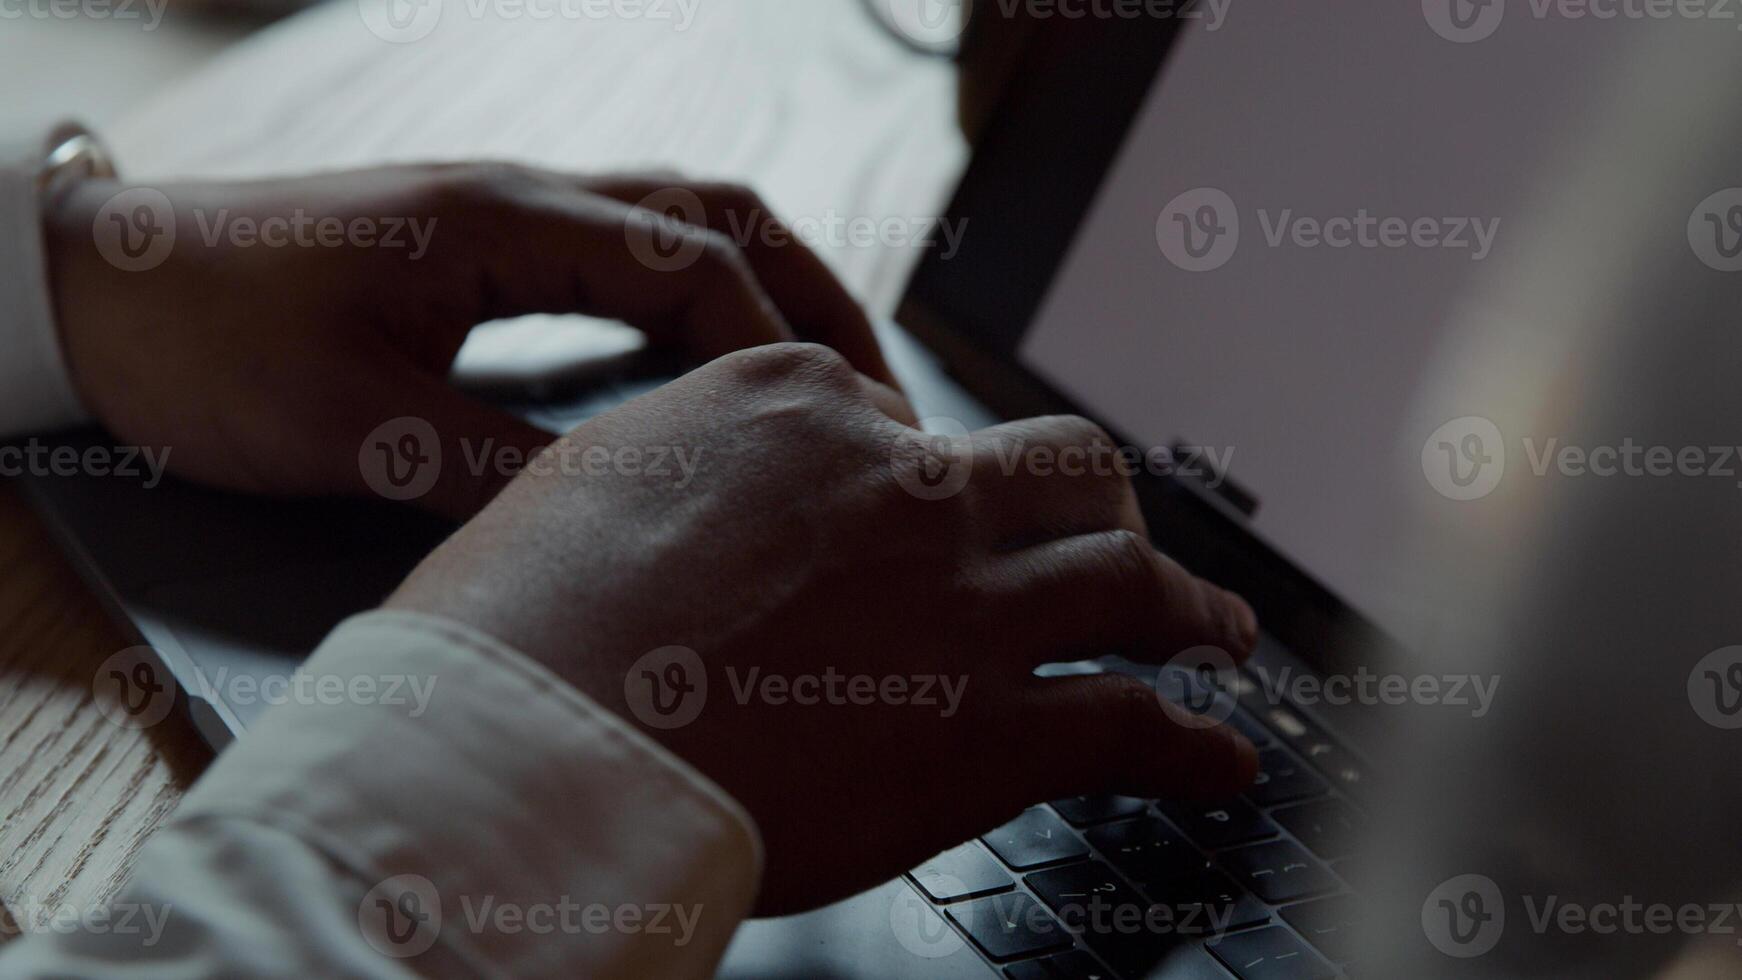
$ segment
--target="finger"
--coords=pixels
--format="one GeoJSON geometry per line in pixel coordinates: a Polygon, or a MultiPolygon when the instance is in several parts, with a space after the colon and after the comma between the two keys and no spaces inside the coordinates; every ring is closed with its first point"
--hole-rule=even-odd
{"type": "Polygon", "coordinates": [[[443,381],[409,369],[377,390],[391,393],[391,402],[376,398],[377,407],[359,414],[375,427],[362,437],[357,459],[357,474],[362,480],[361,492],[410,503],[454,520],[469,520],[557,437],[452,388],[443,381]]]}
{"type": "Polygon", "coordinates": [[[1112,674],[1037,680],[1025,702],[1013,715],[1022,719],[1023,742],[1032,745],[1035,800],[1108,793],[1146,798],[1219,800],[1231,798],[1251,785],[1258,769],[1257,749],[1229,726],[1207,723],[1162,700],[1152,688],[1133,678],[1112,674]]]}
{"type": "Polygon", "coordinates": [[[463,234],[435,236],[435,253],[445,265],[441,273],[475,297],[475,322],[534,313],[579,313],[622,320],[645,331],[654,343],[703,362],[740,349],[792,340],[792,331],[775,303],[762,288],[742,251],[723,235],[597,195],[584,194],[546,174],[514,168],[494,168],[457,194],[463,234]]]}
{"type": "Polygon", "coordinates": [[[1078,660],[1115,652],[1141,662],[1164,663],[1186,650],[1207,645],[1219,648],[1237,662],[1249,657],[1258,639],[1257,620],[1250,606],[1236,595],[1196,576],[1154,548],[1146,537],[1126,529],[1072,537],[1034,546],[996,558],[985,573],[991,581],[983,591],[1000,597],[992,612],[1019,646],[1018,653],[1029,664],[1078,660]]]}
{"type": "Polygon", "coordinates": [[[729,184],[685,182],[675,177],[612,176],[588,180],[584,186],[596,193],[627,203],[659,202],[665,193],[675,188],[691,191],[700,201],[700,214],[685,214],[684,219],[729,237],[742,249],[756,277],[801,339],[822,343],[839,351],[863,374],[899,389],[863,308],[817,254],[780,221],[752,190],[729,184]]]}
{"type": "Polygon", "coordinates": [[[1135,492],[1116,454],[1117,445],[1098,425],[1076,416],[1050,416],[1007,423],[973,434],[974,466],[969,483],[979,515],[1001,544],[1012,547],[1098,531],[1124,529],[1146,535],[1147,528],[1135,492]]]}
{"type": "Polygon", "coordinates": [[[881,382],[859,374],[858,379],[861,390],[878,409],[890,418],[907,426],[917,428],[919,424],[916,412],[906,398],[896,390],[881,382]]]}

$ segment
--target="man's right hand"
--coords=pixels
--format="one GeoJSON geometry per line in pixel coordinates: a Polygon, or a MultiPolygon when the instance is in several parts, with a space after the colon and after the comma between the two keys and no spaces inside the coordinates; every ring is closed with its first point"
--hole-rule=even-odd
{"type": "Polygon", "coordinates": [[[1128,480],[1118,475],[1048,475],[1000,466],[1014,447],[1086,447],[1109,437],[1080,418],[1035,419],[975,433],[964,457],[936,457],[905,423],[902,400],[824,347],[788,344],[735,353],[571,432],[419,568],[387,605],[455,618],[514,646],[640,727],[740,800],[758,824],[768,852],[760,915],[823,905],[885,880],[1045,799],[1109,791],[1151,797],[1221,797],[1254,778],[1256,751],[1231,730],[1187,721],[1144,683],[1117,676],[1038,678],[1036,665],[1112,652],[1157,662],[1206,643],[1243,658],[1256,640],[1256,622],[1244,602],[1188,573],[1151,547],[1128,480]]]}

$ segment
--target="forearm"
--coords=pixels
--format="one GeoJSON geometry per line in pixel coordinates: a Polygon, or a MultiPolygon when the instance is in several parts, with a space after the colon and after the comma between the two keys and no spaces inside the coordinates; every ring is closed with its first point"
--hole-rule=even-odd
{"type": "Polygon", "coordinates": [[[547,975],[701,977],[710,976],[726,943],[754,900],[761,855],[753,827],[734,802],[688,767],[526,659],[464,628],[429,618],[377,613],[342,625],[304,669],[317,690],[353,692],[345,697],[298,698],[272,712],[216,763],[165,830],[147,846],[109,921],[132,926],[35,935],[9,949],[0,962],[6,976],[323,975],[398,976],[547,975]]]}

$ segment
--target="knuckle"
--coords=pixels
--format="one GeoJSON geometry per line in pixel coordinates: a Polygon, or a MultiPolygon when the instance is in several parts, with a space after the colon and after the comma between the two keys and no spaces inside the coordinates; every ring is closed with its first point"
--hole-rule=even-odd
{"type": "Polygon", "coordinates": [[[852,368],[839,353],[825,346],[812,343],[789,342],[762,346],[741,351],[729,356],[736,371],[751,382],[763,385],[774,383],[813,383],[821,381],[834,385],[851,382],[852,368]]]}
{"type": "Polygon", "coordinates": [[[1063,443],[1070,445],[1111,445],[1113,441],[1109,433],[1100,425],[1084,417],[1075,415],[1053,416],[1047,420],[1050,428],[1063,443]]]}
{"type": "Polygon", "coordinates": [[[1106,532],[1103,537],[1102,549],[1117,581],[1129,587],[1152,588],[1159,575],[1159,561],[1154,548],[1146,536],[1130,529],[1122,528],[1106,532]]]}
{"type": "Polygon", "coordinates": [[[1108,674],[1100,683],[1094,699],[1097,703],[1097,710],[1109,714],[1118,726],[1127,732],[1154,727],[1163,715],[1158,696],[1149,686],[1131,677],[1108,674]]]}
{"type": "Polygon", "coordinates": [[[761,195],[748,185],[731,182],[704,184],[698,192],[703,197],[712,199],[727,210],[745,212],[765,211],[766,207],[761,195]]]}
{"type": "Polygon", "coordinates": [[[504,161],[487,161],[456,166],[448,175],[447,187],[453,199],[469,203],[493,203],[512,199],[522,189],[533,183],[533,172],[525,165],[504,161]]]}

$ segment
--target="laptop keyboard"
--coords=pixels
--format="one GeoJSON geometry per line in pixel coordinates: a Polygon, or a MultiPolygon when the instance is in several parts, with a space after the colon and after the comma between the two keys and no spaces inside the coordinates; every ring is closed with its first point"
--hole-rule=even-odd
{"type": "Polygon", "coordinates": [[[1312,980],[1345,977],[1362,908],[1342,875],[1362,836],[1367,819],[1360,805],[1368,773],[1358,759],[1297,711],[1265,702],[1254,682],[1242,676],[1230,722],[1260,747],[1260,773],[1254,786],[1238,799],[1214,804],[1185,804],[1120,797],[1077,797],[1035,807],[980,839],[946,851],[911,873],[909,878],[978,952],[1009,980],[1231,980],[1312,980]]]}

